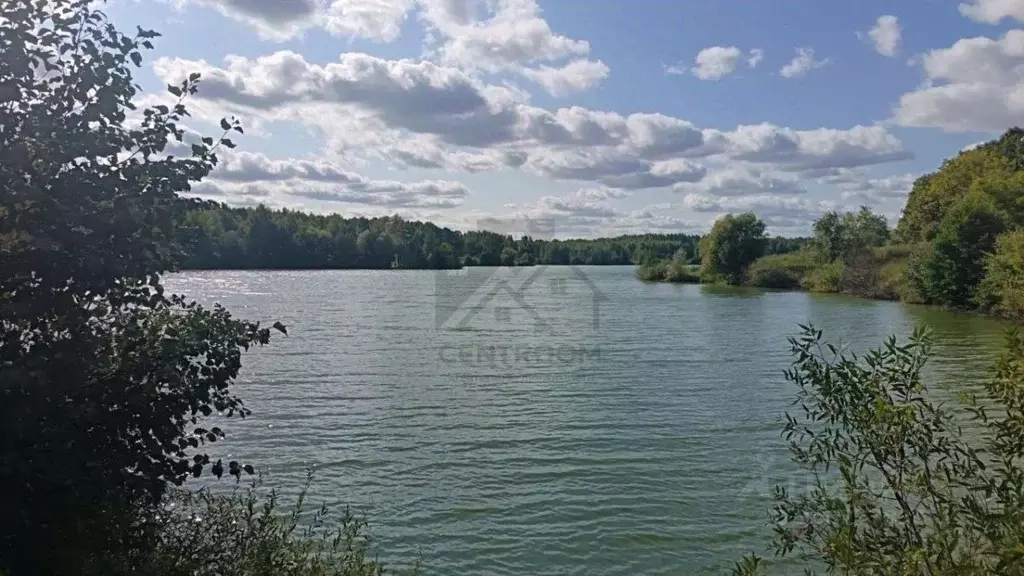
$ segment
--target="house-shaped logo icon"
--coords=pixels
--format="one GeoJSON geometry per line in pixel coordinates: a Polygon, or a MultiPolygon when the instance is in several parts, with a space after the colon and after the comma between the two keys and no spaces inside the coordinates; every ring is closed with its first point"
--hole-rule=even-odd
{"type": "MultiPolygon", "coordinates": [[[[467,267],[457,271],[440,271],[435,274],[435,327],[442,330],[517,331],[541,331],[562,336],[579,333],[583,327],[600,327],[601,306],[608,299],[582,269],[576,266],[537,266],[505,267],[467,267]]],[[[481,222],[480,229],[516,237],[529,237],[535,240],[554,240],[554,220],[548,219],[513,218],[509,219],[489,219],[481,222]]]]}
{"type": "Polygon", "coordinates": [[[466,268],[455,274],[438,272],[435,293],[437,297],[436,316],[436,328],[447,330],[538,330],[558,335],[580,330],[582,322],[594,329],[600,328],[601,305],[609,299],[578,266],[541,266],[524,267],[466,268]]]}

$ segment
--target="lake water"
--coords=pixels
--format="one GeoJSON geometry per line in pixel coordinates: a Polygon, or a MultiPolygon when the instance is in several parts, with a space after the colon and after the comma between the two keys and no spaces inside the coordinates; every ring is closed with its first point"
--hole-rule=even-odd
{"type": "Polygon", "coordinates": [[[771,532],[764,525],[774,484],[805,485],[794,472],[779,434],[781,417],[793,396],[781,373],[790,361],[788,339],[807,321],[825,330],[827,338],[860,350],[878,345],[888,334],[907,335],[921,322],[934,328],[933,383],[940,392],[977,384],[998,350],[1005,325],[992,320],[894,303],[801,293],[640,283],[630,267],[540,267],[517,270],[472,268],[458,273],[423,271],[228,271],[185,273],[167,278],[167,288],[206,303],[220,302],[242,318],[286,323],[289,333],[246,357],[243,376],[235,389],[253,411],[251,418],[221,423],[229,436],[217,449],[262,468],[270,485],[288,492],[301,486],[308,466],[315,466],[311,502],[352,507],[369,518],[379,556],[396,569],[421,559],[425,573],[441,575],[610,575],[722,573],[746,551],[764,551],[771,532]]]}

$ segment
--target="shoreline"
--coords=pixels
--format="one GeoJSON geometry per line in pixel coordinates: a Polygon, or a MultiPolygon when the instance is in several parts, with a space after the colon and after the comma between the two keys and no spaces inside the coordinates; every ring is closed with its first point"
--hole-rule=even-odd
{"type": "Polygon", "coordinates": [[[166,272],[169,273],[233,271],[393,271],[397,272],[404,271],[455,271],[476,268],[525,268],[548,267],[594,267],[609,268],[613,267],[632,268],[636,266],[635,264],[623,264],[619,263],[611,264],[550,264],[539,263],[528,265],[492,265],[488,266],[478,265],[442,268],[420,267],[334,267],[191,267],[186,267],[176,270],[166,272]]]}
{"type": "Polygon", "coordinates": [[[819,291],[802,288],[781,288],[744,284],[734,285],[723,283],[692,281],[648,280],[637,278],[638,283],[647,284],[691,285],[763,290],[771,292],[790,293],[801,293],[838,296],[868,301],[895,302],[911,306],[916,306],[950,313],[996,320],[1006,322],[1018,327],[1024,327],[1024,319],[1009,316],[974,308],[959,308],[927,303],[906,301],[899,298],[874,297],[846,292],[837,292],[819,291]]]}

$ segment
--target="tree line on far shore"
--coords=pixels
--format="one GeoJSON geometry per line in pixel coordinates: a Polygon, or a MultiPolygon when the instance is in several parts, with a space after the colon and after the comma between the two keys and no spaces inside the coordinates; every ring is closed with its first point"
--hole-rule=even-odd
{"type": "Polygon", "coordinates": [[[827,212],[813,224],[813,237],[791,252],[770,254],[764,224],[752,213],[722,216],[698,245],[699,266],[688,259],[652,258],[639,263],[636,275],[646,281],[720,283],[850,294],[863,297],[942,305],[953,308],[978,310],[1024,320],[1024,130],[1012,128],[1001,137],[946,160],[938,171],[922,176],[915,182],[896,229],[890,230],[884,218],[863,206],[858,212],[827,212]]]}
{"type": "MultiPolygon", "coordinates": [[[[371,218],[313,214],[292,210],[273,210],[266,207],[237,208],[214,202],[185,199],[180,202],[178,237],[189,253],[183,267],[190,269],[448,269],[468,266],[593,265],[632,265],[642,261],[675,258],[696,263],[700,236],[680,233],[623,235],[611,238],[550,240],[499,233],[485,230],[462,232],[424,222],[407,220],[397,216],[371,218]]],[[[773,238],[766,243],[766,253],[784,253],[800,247],[805,239],[773,238]]]]}

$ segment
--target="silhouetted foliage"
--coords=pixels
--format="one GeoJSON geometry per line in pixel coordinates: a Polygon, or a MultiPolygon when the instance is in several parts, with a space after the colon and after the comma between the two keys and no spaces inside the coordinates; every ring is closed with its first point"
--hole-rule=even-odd
{"type": "Polygon", "coordinates": [[[136,111],[138,123],[127,122],[138,90],[131,77],[157,33],[140,29],[130,37],[119,32],[86,0],[0,0],[0,227],[0,439],[0,570],[15,574],[116,574],[129,554],[150,537],[136,508],[159,502],[167,487],[204,473],[241,475],[246,466],[209,460],[201,448],[225,435],[219,428],[201,429],[200,419],[215,412],[243,417],[248,411],[229,388],[239,369],[242,350],[268,342],[271,329],[235,319],[221,307],[206,309],[163,290],[159,274],[180,266],[186,251],[176,241],[180,200],[176,196],[207,175],[217,162],[217,149],[235,146],[226,136],[242,128],[224,119],[220,137],[184,143],[190,151],[180,158],[167,155],[169,145],[184,141],[185,100],[198,89],[198,74],[168,88],[177,103],[136,111]]]}

